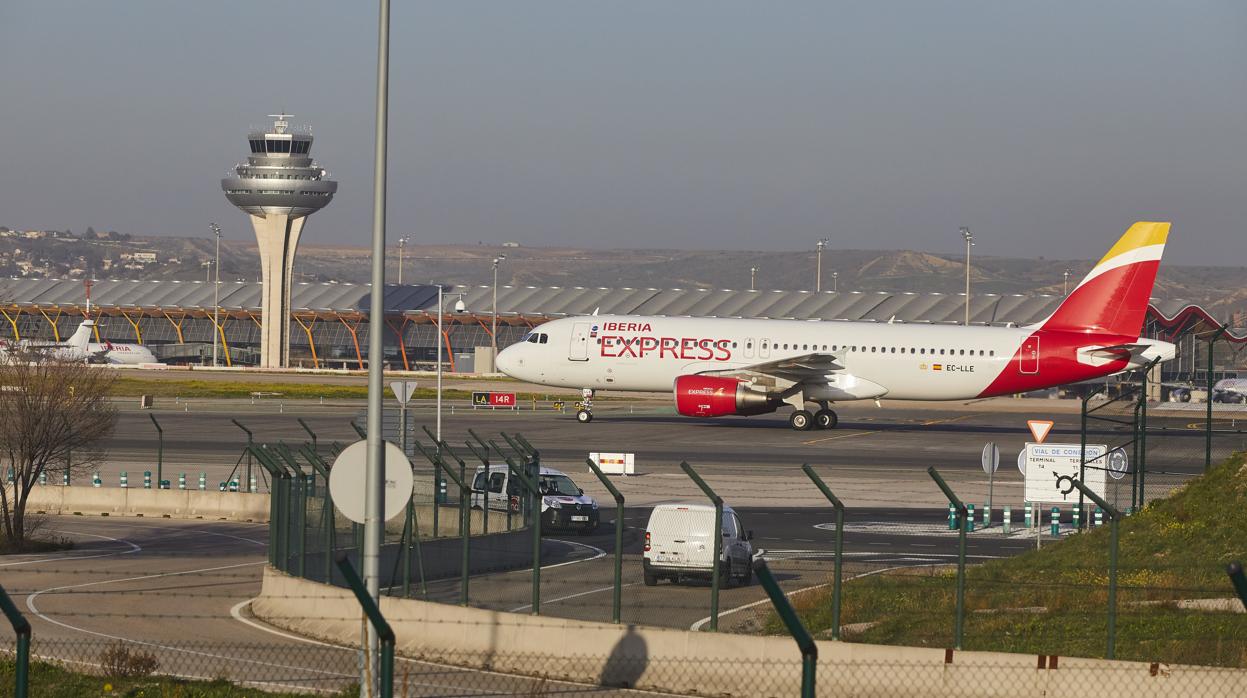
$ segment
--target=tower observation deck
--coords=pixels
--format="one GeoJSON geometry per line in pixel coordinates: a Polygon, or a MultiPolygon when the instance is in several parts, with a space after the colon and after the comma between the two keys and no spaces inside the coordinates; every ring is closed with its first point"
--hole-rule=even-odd
{"type": "Polygon", "coordinates": [[[261,261],[262,280],[261,343],[260,365],[264,367],[283,367],[289,365],[289,326],[292,270],[299,239],[306,217],[327,205],[337,191],[337,183],[331,180],[310,155],[313,138],[310,132],[290,131],[288,119],[292,114],[269,115],[275,120],[271,131],[249,133],[248,140],[251,153],[246,163],[235,166],[235,175],[221,180],[221,186],[228,200],[249,215],[256,235],[261,261]]]}

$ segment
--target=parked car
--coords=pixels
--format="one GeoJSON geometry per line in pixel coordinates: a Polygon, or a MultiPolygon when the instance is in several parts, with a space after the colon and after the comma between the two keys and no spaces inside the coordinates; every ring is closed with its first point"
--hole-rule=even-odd
{"type": "MultiPolygon", "coordinates": [[[[569,476],[558,470],[542,466],[540,470],[538,486],[542,494],[541,521],[543,530],[574,530],[584,534],[593,533],[601,522],[598,503],[574,483],[569,476]]],[[[471,506],[482,510],[488,501],[489,510],[508,510],[519,513],[522,509],[522,503],[529,495],[520,480],[512,476],[508,467],[504,465],[478,466],[472,484],[471,506]]]]}
{"type": "MultiPolygon", "coordinates": [[[[714,527],[715,508],[706,504],[664,504],[655,507],[651,513],[644,536],[643,568],[645,585],[654,586],[662,577],[678,582],[686,578],[709,579],[714,569],[712,532],[714,527]]],[[[730,507],[724,505],[721,530],[722,546],[719,560],[720,578],[726,587],[734,584],[749,585],[752,580],[752,564],[754,552],[751,542],[753,532],[745,530],[737,513],[730,507]]]]}

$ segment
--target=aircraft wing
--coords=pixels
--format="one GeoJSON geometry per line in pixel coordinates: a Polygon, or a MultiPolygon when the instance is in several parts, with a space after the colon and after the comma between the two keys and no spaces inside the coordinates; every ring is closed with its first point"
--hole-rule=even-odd
{"type": "Polygon", "coordinates": [[[827,352],[807,354],[723,370],[702,372],[702,375],[721,375],[762,374],[797,383],[824,379],[829,375],[845,370],[842,357],[827,352]]]}

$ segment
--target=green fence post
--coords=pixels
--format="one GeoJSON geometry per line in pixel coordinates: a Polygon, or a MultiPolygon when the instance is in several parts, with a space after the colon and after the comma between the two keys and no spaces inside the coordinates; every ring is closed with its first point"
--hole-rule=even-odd
{"type": "Polygon", "coordinates": [[[530,494],[531,502],[530,506],[536,513],[532,518],[531,523],[533,542],[533,557],[532,574],[533,578],[532,603],[533,615],[540,615],[541,523],[540,509],[541,505],[541,496],[537,482],[533,481],[515,461],[504,453],[492,439],[490,444],[505,460],[511,473],[530,494]]]}
{"type": "Polygon", "coordinates": [[[312,441],[312,446],[313,450],[316,450],[318,446],[318,439],[316,434],[300,416],[297,421],[310,436],[312,441]]]}
{"type": "Polygon", "coordinates": [[[940,475],[934,466],[930,466],[927,471],[929,475],[943,492],[948,499],[956,508],[959,519],[958,565],[956,587],[956,602],[954,636],[954,649],[962,650],[964,634],[965,590],[966,564],[966,540],[968,511],[966,506],[951,489],[940,475]]]}
{"type": "MultiPolygon", "coordinates": [[[[394,658],[396,640],[394,632],[383,616],[376,602],[368,593],[362,581],[344,554],[339,554],[336,559],[337,565],[348,585],[352,589],[364,612],[375,629],[381,648],[380,669],[379,674],[380,694],[382,698],[393,698],[393,688],[394,658]]],[[[361,684],[367,685],[362,679],[361,684]]]]}
{"type": "Polygon", "coordinates": [[[483,464],[486,480],[485,488],[479,492],[481,496],[482,524],[482,535],[487,535],[489,531],[490,501],[489,481],[490,475],[490,466],[488,456],[488,450],[482,452],[470,441],[464,441],[465,445],[472,454],[483,464]]]}
{"type": "Polygon", "coordinates": [[[254,488],[251,487],[253,462],[251,448],[254,443],[253,435],[252,431],[243,425],[236,419],[231,419],[231,422],[237,426],[247,434],[247,445],[246,449],[247,455],[247,460],[246,479],[249,492],[254,492],[254,488]]]}
{"type": "MultiPolygon", "coordinates": [[[[465,606],[469,605],[469,573],[470,551],[470,501],[471,491],[462,476],[466,469],[466,465],[454,452],[444,440],[440,446],[435,462],[458,487],[460,492],[460,535],[462,540],[461,563],[461,605],[465,606]],[[460,467],[460,474],[456,475],[452,468],[441,458],[440,453],[444,453],[459,463],[460,467]]],[[[422,454],[429,456],[418,442],[414,442],[415,447],[421,450],[422,454]]]]}
{"type": "Polygon", "coordinates": [[[272,486],[270,494],[270,562],[280,570],[289,572],[289,481],[291,477],[288,471],[268,450],[251,445],[246,448],[269,474],[272,478],[272,486]]]}
{"type": "Polygon", "coordinates": [[[1244,574],[1243,567],[1241,562],[1236,561],[1229,564],[1227,568],[1227,573],[1238,596],[1247,610],[1247,578],[1244,574]]]}
{"type": "Polygon", "coordinates": [[[686,461],[682,461],[680,467],[710,499],[715,508],[715,518],[714,531],[711,535],[714,541],[713,548],[713,563],[711,575],[711,612],[709,629],[713,632],[718,630],[719,602],[719,595],[721,580],[722,533],[723,501],[693,469],[686,461]]]}
{"type": "MultiPolygon", "coordinates": [[[[430,459],[433,464],[432,519],[433,538],[437,538],[439,534],[439,524],[440,496],[442,480],[439,465],[439,461],[430,459]]],[[[433,442],[434,446],[437,450],[434,455],[440,454],[440,444],[435,434],[425,425],[421,427],[433,442]]]]}
{"type": "Polygon", "coordinates": [[[802,469],[824,496],[834,506],[836,527],[835,538],[834,569],[832,611],[832,640],[840,640],[843,545],[844,506],[815,472],[809,464],[803,464],[802,469]]]}
{"type": "Polygon", "coordinates": [[[802,654],[802,677],[801,698],[815,698],[815,676],[818,653],[816,643],[803,624],[763,559],[758,559],[753,564],[754,571],[772,603],[777,613],[796,642],[802,654]]]}
{"type": "Polygon", "coordinates": [[[14,698],[26,698],[28,694],[29,674],[29,653],[32,630],[28,620],[21,614],[4,588],[0,585],[0,608],[10,623],[16,635],[15,678],[14,698]]]}
{"type": "Polygon", "coordinates": [[[1107,627],[1107,642],[1106,659],[1115,659],[1116,620],[1117,602],[1117,578],[1119,535],[1119,524],[1121,517],[1121,512],[1111,505],[1080,481],[1076,479],[1071,479],[1071,484],[1109,515],[1110,519],[1109,581],[1108,598],[1107,627]]]}
{"type": "Polygon", "coordinates": [[[350,423],[354,430],[361,439],[367,439],[366,431],[362,428],[353,420],[350,423]]]}
{"type": "Polygon", "coordinates": [[[1213,395],[1214,349],[1215,343],[1220,336],[1228,330],[1228,324],[1223,324],[1209,339],[1207,351],[1206,394],[1205,464],[1204,469],[1206,473],[1211,464],[1213,417],[1212,411],[1213,401],[1213,395]]]}
{"type": "Polygon", "coordinates": [[[158,434],[157,474],[156,480],[159,488],[159,484],[163,479],[163,429],[152,413],[149,413],[149,417],[157,430],[158,434]]]}
{"type": "Polygon", "coordinates": [[[614,567],[613,575],[614,579],[612,614],[612,623],[621,623],[622,556],[623,552],[623,536],[625,505],[625,498],[617,489],[592,459],[586,457],[586,462],[593,472],[612,495],[616,503],[614,567]]]}
{"type": "Polygon", "coordinates": [[[329,477],[329,464],[314,450],[306,444],[300,447],[300,451],[324,482],[322,508],[322,525],[324,536],[324,540],[321,547],[323,572],[325,583],[332,584],[332,566],[336,543],[335,511],[328,485],[329,477]]]}

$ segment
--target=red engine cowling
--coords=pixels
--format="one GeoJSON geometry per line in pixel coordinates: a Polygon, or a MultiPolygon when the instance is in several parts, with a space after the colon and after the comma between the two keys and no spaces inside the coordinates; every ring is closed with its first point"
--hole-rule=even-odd
{"type": "Polygon", "coordinates": [[[674,383],[674,391],[677,410],[681,415],[697,417],[712,417],[728,415],[753,415],[774,412],[783,403],[779,399],[762,392],[751,390],[747,384],[737,379],[695,375],[679,376],[674,383]]]}

